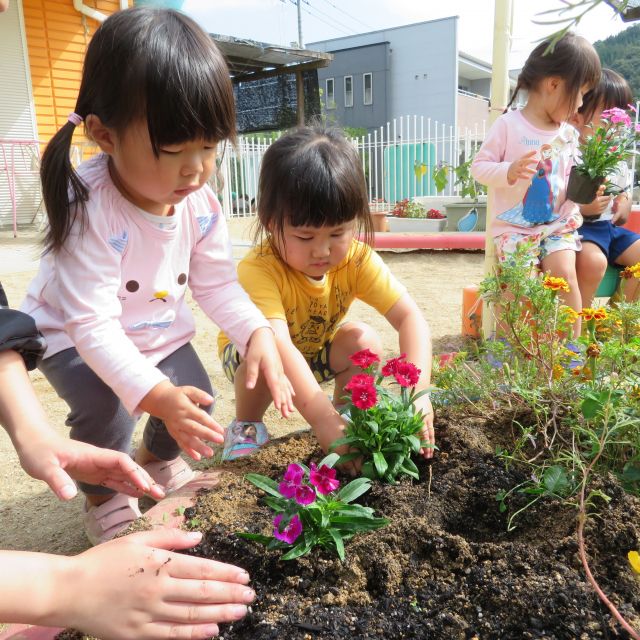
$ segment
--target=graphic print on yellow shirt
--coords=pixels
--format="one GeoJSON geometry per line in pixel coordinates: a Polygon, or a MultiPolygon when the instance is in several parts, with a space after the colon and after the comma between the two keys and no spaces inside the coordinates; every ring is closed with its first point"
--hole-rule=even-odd
{"type": "MultiPolygon", "coordinates": [[[[333,336],[354,300],[359,299],[373,307],[384,316],[407,290],[395,279],[381,258],[370,247],[354,240],[345,259],[337,266],[329,271],[322,281],[312,281],[304,274],[291,269],[277,257],[267,245],[254,248],[238,265],[238,279],[253,301],[268,319],[279,319],[287,322],[292,342],[307,359],[312,358],[333,336]]],[[[221,331],[218,341],[218,350],[221,354],[229,340],[221,331]]]]}

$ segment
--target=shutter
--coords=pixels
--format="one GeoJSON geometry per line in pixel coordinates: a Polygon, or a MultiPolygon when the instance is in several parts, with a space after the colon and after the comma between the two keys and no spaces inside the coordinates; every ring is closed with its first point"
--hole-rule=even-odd
{"type": "Polygon", "coordinates": [[[38,171],[38,148],[34,145],[14,145],[2,143],[2,139],[31,140],[36,139],[35,117],[30,85],[30,78],[27,60],[26,40],[22,15],[22,0],[11,0],[8,11],[0,15],[0,83],[1,89],[0,114],[0,226],[13,224],[12,186],[10,182],[13,163],[15,204],[18,224],[31,223],[39,212],[41,199],[38,171]]]}

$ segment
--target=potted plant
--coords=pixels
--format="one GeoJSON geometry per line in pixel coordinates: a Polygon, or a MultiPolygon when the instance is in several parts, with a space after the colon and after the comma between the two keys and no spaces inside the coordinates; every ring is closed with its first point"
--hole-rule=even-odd
{"type": "MultiPolygon", "coordinates": [[[[567,188],[567,199],[579,204],[587,204],[593,201],[599,188],[608,178],[618,172],[621,163],[625,163],[635,152],[635,144],[639,137],[638,125],[634,125],[630,116],[624,109],[613,108],[602,112],[600,125],[579,145],[576,163],[571,170],[567,188]]],[[[614,187],[605,191],[614,194],[614,187]]]]}
{"type": "Polygon", "coordinates": [[[381,198],[376,198],[369,204],[370,210],[370,214],[372,221],[374,232],[385,232],[389,231],[389,227],[387,217],[390,213],[389,206],[385,200],[381,198]]]}
{"type": "Polygon", "coordinates": [[[483,192],[482,187],[471,175],[471,164],[473,160],[473,154],[468,160],[454,167],[447,163],[441,163],[432,171],[432,177],[438,192],[442,192],[446,187],[451,175],[455,176],[453,184],[457,188],[461,199],[446,204],[445,206],[448,222],[446,231],[484,231],[486,227],[486,196],[483,192]]]}
{"type": "Polygon", "coordinates": [[[432,232],[443,231],[447,223],[446,217],[438,209],[431,209],[427,210],[426,206],[407,198],[397,202],[388,219],[389,227],[390,231],[401,232],[413,231],[414,232],[432,232]]]}

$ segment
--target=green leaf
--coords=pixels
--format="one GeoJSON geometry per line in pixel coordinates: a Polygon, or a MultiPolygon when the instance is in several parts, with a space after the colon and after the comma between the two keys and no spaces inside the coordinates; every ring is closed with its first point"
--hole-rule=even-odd
{"type": "Polygon", "coordinates": [[[340,458],[340,455],[334,452],[329,454],[318,463],[318,467],[325,465],[330,468],[333,468],[340,458]]]}
{"type": "Polygon", "coordinates": [[[349,503],[368,491],[371,486],[371,482],[369,478],[360,477],[350,482],[339,490],[338,494],[336,495],[336,499],[344,503],[349,503]]]}
{"type": "Polygon", "coordinates": [[[342,445],[347,445],[359,442],[359,438],[351,436],[347,436],[338,439],[332,442],[329,448],[334,449],[342,445]]]}
{"type": "Polygon", "coordinates": [[[294,546],[292,549],[282,556],[281,560],[290,560],[295,559],[309,552],[316,542],[315,539],[304,542],[306,541],[304,540],[294,546]]]}
{"type": "Polygon", "coordinates": [[[366,423],[374,434],[378,434],[379,432],[379,427],[378,423],[372,420],[370,420],[366,422],[366,423]]]}
{"type": "Polygon", "coordinates": [[[341,561],[344,561],[345,557],[344,545],[342,537],[338,531],[334,529],[328,529],[328,532],[331,536],[335,544],[336,551],[341,561]]]}
{"type": "Polygon", "coordinates": [[[353,531],[353,532],[362,531],[374,530],[386,525],[389,521],[385,518],[372,518],[348,516],[336,516],[331,519],[331,524],[338,527],[340,530],[353,531]]]}
{"type": "Polygon", "coordinates": [[[405,436],[409,442],[414,453],[418,453],[420,451],[421,447],[421,442],[419,438],[413,435],[412,435],[405,436]]]}
{"type": "Polygon", "coordinates": [[[283,498],[278,489],[278,484],[270,478],[259,474],[250,473],[245,475],[245,479],[272,496],[279,498],[283,498]]]}
{"type": "Polygon", "coordinates": [[[419,479],[419,472],[417,467],[413,461],[409,458],[405,458],[400,468],[405,473],[416,479],[419,479]]]}
{"type": "Polygon", "coordinates": [[[344,454],[340,457],[338,461],[338,465],[341,465],[352,460],[363,457],[361,452],[349,452],[351,453],[344,454]]]}
{"type": "Polygon", "coordinates": [[[388,464],[383,454],[378,451],[373,451],[373,461],[377,472],[380,477],[384,476],[388,468],[388,464]]]}
{"type": "Polygon", "coordinates": [[[560,465],[554,465],[545,470],[542,478],[544,486],[548,492],[558,495],[563,495],[569,487],[569,483],[566,472],[560,465]]]}
{"type": "Polygon", "coordinates": [[[243,532],[237,532],[236,535],[241,538],[261,543],[261,544],[266,545],[270,543],[274,538],[260,534],[249,533],[243,532]]]}

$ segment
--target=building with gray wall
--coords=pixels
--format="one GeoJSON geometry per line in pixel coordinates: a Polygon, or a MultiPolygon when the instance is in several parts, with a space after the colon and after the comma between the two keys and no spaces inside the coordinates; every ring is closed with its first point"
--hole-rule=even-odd
{"type": "Polygon", "coordinates": [[[342,126],[361,127],[371,130],[384,126],[395,118],[410,115],[423,116],[448,127],[473,128],[476,123],[482,128],[482,120],[488,120],[491,68],[489,64],[459,51],[457,31],[458,16],[444,18],[308,44],[310,49],[333,53],[334,59],[329,66],[319,70],[319,83],[322,94],[323,111],[328,120],[342,126]]]}

